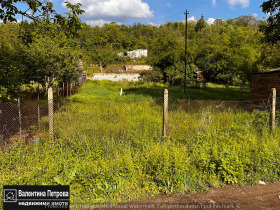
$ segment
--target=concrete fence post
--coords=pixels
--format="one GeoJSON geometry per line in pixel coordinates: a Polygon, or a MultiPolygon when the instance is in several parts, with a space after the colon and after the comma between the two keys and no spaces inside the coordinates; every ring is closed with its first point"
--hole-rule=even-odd
{"type": "Polygon", "coordinates": [[[271,129],[272,131],[275,130],[276,118],[276,89],[274,88],[272,88],[272,95],[271,110],[271,115],[270,113],[271,120],[270,118],[271,125],[271,129]]]}
{"type": "Polygon", "coordinates": [[[164,94],[163,112],[163,129],[162,133],[163,137],[167,137],[168,135],[168,91],[169,90],[165,89],[164,94]]]}
{"type": "Polygon", "coordinates": [[[49,138],[51,143],[54,143],[54,111],[53,94],[53,88],[51,87],[49,87],[48,92],[48,109],[49,125],[49,138]]]}

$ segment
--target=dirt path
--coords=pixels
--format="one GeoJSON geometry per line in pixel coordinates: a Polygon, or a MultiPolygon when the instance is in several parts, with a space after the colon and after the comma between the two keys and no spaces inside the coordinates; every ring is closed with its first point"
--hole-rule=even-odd
{"type": "Polygon", "coordinates": [[[172,209],[246,209],[250,210],[257,209],[280,209],[280,183],[275,183],[273,184],[269,183],[265,185],[250,186],[248,187],[231,187],[220,189],[212,189],[206,194],[189,195],[177,196],[165,196],[154,198],[144,201],[132,202],[135,204],[141,205],[146,204],[155,205],[155,208],[162,207],[162,209],[168,209],[169,206],[172,209]]]}
{"type": "Polygon", "coordinates": [[[153,198],[143,201],[137,201],[124,204],[116,206],[106,207],[104,205],[102,209],[235,209],[255,210],[259,209],[272,210],[280,210],[280,183],[269,183],[265,185],[250,186],[246,187],[231,187],[220,189],[211,189],[208,193],[204,194],[188,195],[176,196],[161,196],[153,198]]]}

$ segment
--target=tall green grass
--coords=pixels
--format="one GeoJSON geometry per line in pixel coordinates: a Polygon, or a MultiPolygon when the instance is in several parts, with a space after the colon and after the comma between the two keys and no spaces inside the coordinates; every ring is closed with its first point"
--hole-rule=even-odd
{"type": "Polygon", "coordinates": [[[161,99],[152,99],[157,95],[157,91],[165,89],[164,85],[156,86],[149,84],[141,85],[133,83],[87,82],[78,94],[65,101],[60,111],[55,114],[55,126],[56,144],[51,147],[47,140],[47,118],[43,122],[46,136],[42,144],[23,146],[18,144],[12,152],[0,152],[0,177],[1,185],[24,184],[32,185],[61,184],[70,185],[71,193],[71,204],[82,204],[113,203],[146,198],[162,193],[188,193],[203,192],[212,187],[221,187],[234,184],[241,185],[255,184],[260,180],[273,182],[279,180],[280,170],[280,130],[278,126],[274,132],[270,131],[267,112],[257,111],[249,112],[241,110],[224,109],[220,111],[212,107],[206,106],[194,107],[193,111],[186,111],[185,106],[175,101],[170,103],[169,122],[169,137],[165,139],[161,138],[162,118],[161,99]],[[119,95],[120,87],[124,87],[124,96],[119,95]],[[151,93],[146,93],[143,88],[151,88],[151,93]]]}

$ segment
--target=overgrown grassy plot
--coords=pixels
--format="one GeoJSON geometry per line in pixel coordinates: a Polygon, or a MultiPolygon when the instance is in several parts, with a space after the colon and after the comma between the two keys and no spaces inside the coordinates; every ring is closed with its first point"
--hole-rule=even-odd
{"type": "MultiPolygon", "coordinates": [[[[109,203],[127,201],[133,199],[142,199],[161,193],[177,193],[206,191],[210,187],[219,187],[228,184],[238,184],[243,185],[256,183],[260,180],[267,181],[279,181],[280,170],[279,163],[280,159],[279,126],[274,133],[270,132],[267,113],[259,111],[248,112],[240,110],[228,109],[218,110],[214,107],[196,105],[187,110],[188,104],[170,103],[169,121],[170,137],[163,141],[161,136],[162,116],[162,109],[160,99],[154,100],[152,96],[138,91],[126,93],[126,89],[137,89],[137,85],[132,83],[89,82],[82,88],[80,93],[70,98],[56,115],[55,119],[57,143],[54,147],[50,147],[48,143],[18,147],[10,153],[0,152],[0,176],[1,184],[69,184],[71,188],[71,204],[80,204],[109,203]],[[124,95],[120,97],[119,93],[120,87],[124,88],[124,95]]],[[[164,89],[164,86],[151,86],[152,89],[164,89]]]]}
{"type": "Polygon", "coordinates": [[[57,137],[67,140],[73,141],[73,135],[84,136],[89,136],[94,139],[105,138],[113,139],[149,138],[160,138],[161,122],[161,109],[151,100],[140,100],[142,101],[128,102],[99,102],[82,104],[84,103],[72,103],[64,106],[62,110],[56,115],[57,133],[57,137]]]}
{"type": "Polygon", "coordinates": [[[130,101],[141,100],[149,98],[156,98],[163,97],[163,92],[166,87],[169,91],[169,96],[173,100],[181,99],[202,100],[214,100],[237,101],[251,101],[251,93],[249,88],[239,88],[231,86],[227,87],[220,85],[215,84],[207,83],[206,87],[202,88],[188,87],[186,95],[183,92],[183,88],[178,86],[174,87],[170,87],[163,84],[145,83],[144,84],[133,82],[121,82],[99,81],[92,81],[88,82],[86,87],[80,89],[80,94],[72,97],[72,101],[88,102],[123,101],[130,101]],[[124,96],[120,98],[120,89],[123,88],[124,92],[124,96]]]}
{"type": "MultiPolygon", "coordinates": [[[[172,100],[180,99],[204,100],[215,100],[238,101],[242,101],[251,100],[251,94],[249,89],[247,88],[226,87],[222,85],[215,85],[207,82],[206,87],[199,88],[193,87],[187,87],[186,95],[183,92],[183,88],[179,86],[173,87],[165,87],[169,89],[169,94],[172,100]]],[[[163,85],[158,85],[158,86],[150,84],[144,84],[139,86],[126,88],[126,94],[138,94],[153,97],[153,98],[158,97],[163,97],[163,85]]]]}

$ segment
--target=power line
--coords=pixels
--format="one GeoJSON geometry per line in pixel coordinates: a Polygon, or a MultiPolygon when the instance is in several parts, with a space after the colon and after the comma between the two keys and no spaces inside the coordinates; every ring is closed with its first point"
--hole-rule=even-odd
{"type": "MultiPolygon", "coordinates": [[[[175,16],[178,17],[178,15],[182,15],[186,12],[184,11],[182,12],[180,12],[176,14],[160,18],[154,19],[151,20],[154,22],[160,22],[164,20],[166,21],[167,20],[170,18],[175,17],[175,16]]],[[[198,6],[204,1],[206,0],[193,0],[195,1],[190,4],[188,4],[189,9],[190,8],[189,10],[192,10],[198,6]]]]}
{"type": "Polygon", "coordinates": [[[169,18],[174,17],[179,15],[183,15],[184,13],[185,12],[181,12],[179,13],[165,17],[160,18],[156,19],[153,19],[154,22],[163,20],[167,20],[169,18]]]}
{"type": "Polygon", "coordinates": [[[189,6],[189,10],[193,10],[198,6],[199,6],[202,1],[205,1],[203,0],[197,0],[199,1],[195,1],[195,2],[190,8],[189,6]]]}

